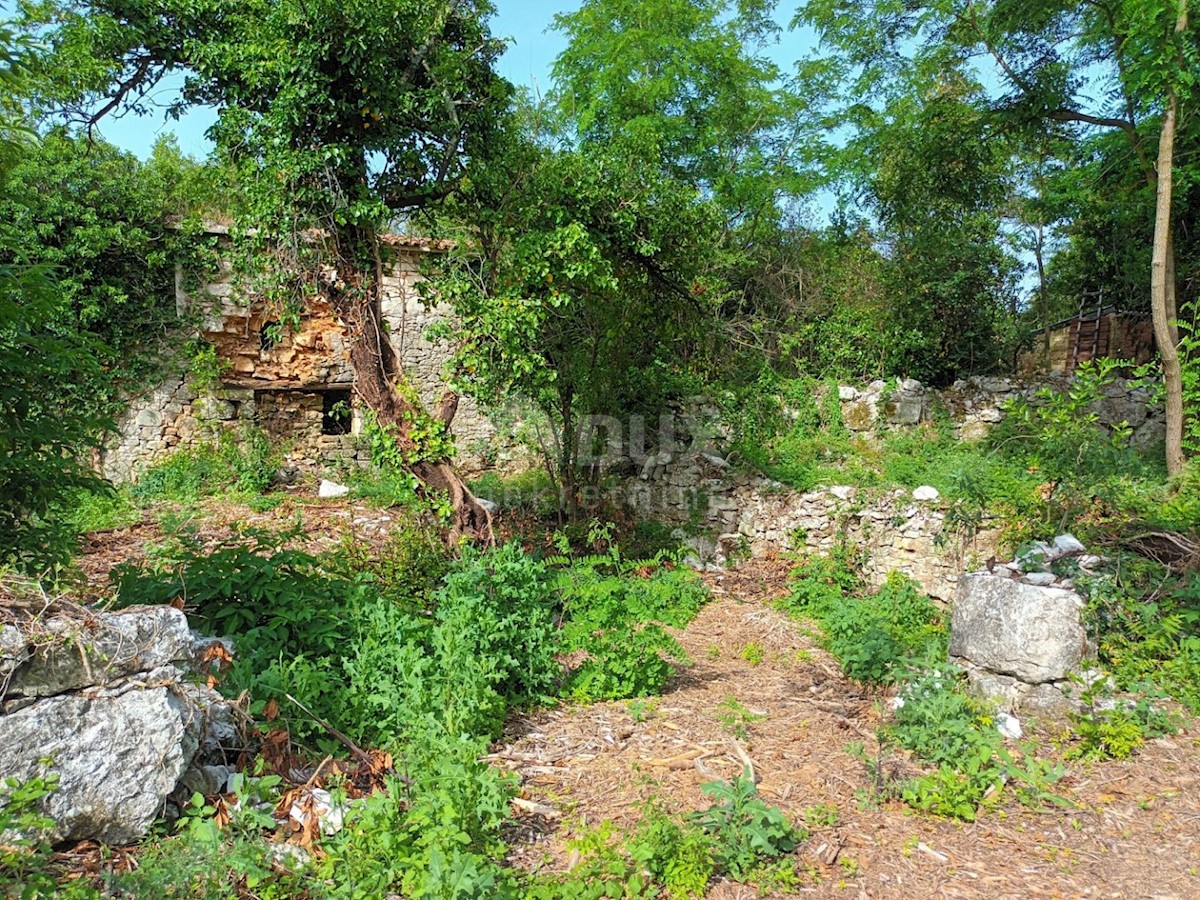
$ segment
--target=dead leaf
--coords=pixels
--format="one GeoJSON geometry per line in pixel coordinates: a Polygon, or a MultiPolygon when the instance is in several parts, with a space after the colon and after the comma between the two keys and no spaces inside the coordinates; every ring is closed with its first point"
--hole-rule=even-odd
{"type": "Polygon", "coordinates": [[[213,818],[218,827],[223,829],[228,825],[231,819],[231,815],[228,809],[226,801],[224,797],[218,797],[214,805],[215,809],[213,818]]]}

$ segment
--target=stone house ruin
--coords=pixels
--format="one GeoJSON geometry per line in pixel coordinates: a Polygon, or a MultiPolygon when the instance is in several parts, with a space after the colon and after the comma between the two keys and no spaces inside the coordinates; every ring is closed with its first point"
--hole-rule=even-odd
{"type": "MultiPolygon", "coordinates": [[[[248,426],[258,426],[284,448],[289,465],[306,468],[366,463],[368,454],[358,437],[363,425],[343,328],[329,305],[318,298],[307,305],[297,329],[286,328],[276,321],[262,302],[248,301],[236,291],[232,267],[227,263],[209,280],[190,293],[177,275],[176,304],[182,321],[195,316],[199,337],[213,346],[221,367],[217,385],[201,387],[196,376],[182,371],[172,374],[147,394],[134,399],[118,424],[119,432],[99,459],[103,474],[115,482],[135,481],[143,470],[175,451],[213,441],[225,432],[240,440],[248,426]]],[[[443,369],[451,353],[449,346],[428,339],[425,329],[452,312],[447,304],[426,302],[417,291],[422,259],[450,248],[448,242],[394,235],[385,237],[386,257],[382,294],[383,316],[408,383],[428,405],[444,392],[443,369]]],[[[488,467],[488,450],[498,431],[471,399],[463,397],[452,425],[460,469],[470,474],[488,467]]],[[[218,240],[225,240],[229,229],[213,225],[206,230],[218,240]]]]}

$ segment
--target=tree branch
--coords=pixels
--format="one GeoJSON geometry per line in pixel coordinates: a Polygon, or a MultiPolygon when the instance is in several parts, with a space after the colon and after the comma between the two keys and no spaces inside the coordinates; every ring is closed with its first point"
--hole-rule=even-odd
{"type": "Polygon", "coordinates": [[[93,132],[95,127],[102,119],[119,106],[132,91],[140,87],[151,67],[154,59],[150,56],[146,56],[139,61],[132,75],[120,84],[117,90],[108,101],[97,111],[87,118],[86,124],[89,144],[93,141],[93,132]]]}
{"type": "Polygon", "coordinates": [[[1081,123],[1104,127],[1120,128],[1128,133],[1136,135],[1136,129],[1134,123],[1122,118],[1097,116],[1079,111],[1062,108],[1048,111],[1047,117],[1056,121],[1081,123]]]}

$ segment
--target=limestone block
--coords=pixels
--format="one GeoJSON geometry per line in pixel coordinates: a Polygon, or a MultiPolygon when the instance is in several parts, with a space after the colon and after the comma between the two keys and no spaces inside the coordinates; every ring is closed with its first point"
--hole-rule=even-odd
{"type": "Polygon", "coordinates": [[[1011,676],[997,674],[968,664],[966,671],[968,684],[972,692],[995,702],[1002,710],[1013,711],[1022,706],[1022,700],[1030,690],[1030,686],[1011,676]]]}
{"type": "Polygon", "coordinates": [[[842,413],[844,422],[849,430],[857,432],[867,431],[873,428],[878,418],[878,408],[872,399],[860,399],[844,406],[842,413]]]}
{"type": "Polygon", "coordinates": [[[1134,431],[1130,438],[1130,445],[1137,450],[1145,452],[1153,449],[1164,443],[1166,434],[1165,421],[1157,418],[1153,418],[1146,421],[1134,431]]]}
{"type": "Polygon", "coordinates": [[[144,408],[137,413],[135,420],[137,425],[145,427],[156,427],[161,425],[162,419],[161,413],[157,409],[151,408],[144,408]]]}
{"type": "Polygon", "coordinates": [[[974,573],[960,577],[952,615],[949,653],[998,674],[1010,675],[1032,685],[1064,679],[1077,668],[1089,649],[1082,617],[1084,602],[1075,592],[1055,587],[1041,587],[986,573],[974,573]]]}
{"type": "Polygon", "coordinates": [[[980,390],[991,393],[1003,393],[1013,391],[1013,385],[1011,380],[1007,378],[995,377],[974,377],[970,380],[976,384],[980,390]]]}
{"type": "Polygon", "coordinates": [[[1093,408],[1099,418],[1100,423],[1107,426],[1114,426],[1123,422],[1135,428],[1145,422],[1148,416],[1148,411],[1145,403],[1131,400],[1123,390],[1120,396],[1103,397],[1094,404],[1093,408]]]}
{"type": "Polygon", "coordinates": [[[43,700],[0,718],[0,776],[21,782],[52,773],[58,774],[58,789],[43,801],[43,812],[55,822],[47,837],[51,842],[94,839],[118,845],[131,842],[145,835],[197,752],[198,740],[188,729],[194,718],[186,704],[165,687],[123,690],[119,687],[102,691],[96,696],[74,693],[43,700]]]}
{"type": "Polygon", "coordinates": [[[11,673],[30,658],[31,653],[24,633],[14,625],[0,625],[0,683],[4,683],[11,673]]]}
{"type": "Polygon", "coordinates": [[[45,623],[43,631],[56,637],[54,641],[39,641],[37,647],[13,673],[8,685],[7,696],[45,697],[93,684],[105,684],[133,673],[187,659],[192,645],[192,636],[183,612],[168,606],[154,606],[114,613],[95,613],[84,626],[76,618],[54,617],[45,623]]]}
{"type": "Polygon", "coordinates": [[[236,418],[236,408],[232,402],[212,397],[204,397],[197,400],[193,405],[196,415],[202,419],[221,421],[228,421],[236,418]]]}
{"type": "Polygon", "coordinates": [[[925,401],[923,393],[898,391],[886,402],[884,410],[888,424],[902,426],[910,426],[918,424],[921,420],[924,409],[925,401]]]}
{"type": "Polygon", "coordinates": [[[963,440],[981,440],[987,436],[990,429],[987,423],[974,418],[964,420],[959,428],[959,437],[963,440]]]}

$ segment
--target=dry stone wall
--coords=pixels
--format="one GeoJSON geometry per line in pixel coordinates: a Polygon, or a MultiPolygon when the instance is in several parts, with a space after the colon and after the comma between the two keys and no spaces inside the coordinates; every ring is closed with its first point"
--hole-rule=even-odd
{"type": "MultiPolygon", "coordinates": [[[[1048,375],[1032,381],[992,376],[976,376],[955,382],[949,389],[935,391],[912,379],[901,379],[892,386],[877,380],[862,388],[843,386],[838,388],[843,421],[851,432],[869,439],[881,429],[895,430],[916,426],[941,414],[948,416],[958,437],[969,440],[983,438],[992,426],[1002,421],[1006,404],[1018,398],[1033,399],[1042,387],[1063,393],[1070,387],[1071,377],[1063,375],[1048,375]]],[[[1101,398],[1095,407],[1100,423],[1107,427],[1126,421],[1133,430],[1131,441],[1135,447],[1148,448],[1163,440],[1165,435],[1165,414],[1161,405],[1152,403],[1150,393],[1144,386],[1117,379],[1102,389],[1101,398]]]]}
{"type": "MultiPolygon", "coordinates": [[[[842,540],[860,556],[864,575],[872,586],[881,586],[891,571],[900,571],[914,578],[931,597],[950,603],[961,573],[994,554],[1000,532],[989,524],[969,532],[953,528],[932,488],[912,492],[900,489],[872,496],[852,486],[838,485],[802,493],[766,479],[737,475],[727,479],[709,478],[694,487],[647,479],[626,486],[626,497],[638,514],[666,520],[700,534],[690,539],[699,564],[719,564],[742,555],[763,556],[783,551],[829,552],[842,540]]],[[[685,453],[669,477],[689,472],[694,464],[685,453]]]]}
{"type": "MultiPolygon", "coordinates": [[[[801,493],[760,475],[736,471],[725,458],[727,433],[713,406],[696,397],[674,415],[694,437],[636,459],[640,471],[621,485],[622,498],[639,516],[666,521],[697,537],[690,538],[699,564],[720,563],[739,554],[764,555],[788,550],[829,551],[839,539],[847,541],[862,557],[865,574],[874,585],[881,585],[890,571],[901,571],[916,579],[931,596],[948,603],[953,601],[960,575],[996,554],[999,535],[997,524],[986,520],[969,530],[956,526],[936,490],[926,485],[880,493],[839,484],[801,493]]],[[[837,390],[843,420],[852,433],[866,442],[876,441],[882,432],[916,427],[936,416],[948,416],[959,438],[980,439],[1005,416],[1005,404],[1018,397],[1033,398],[1040,387],[1067,390],[1069,379],[1026,383],[1004,378],[975,377],[938,392],[907,378],[891,386],[879,381],[862,388],[841,385],[837,390]]],[[[1143,387],[1117,382],[1105,388],[1095,408],[1102,426],[1128,422],[1134,444],[1145,448],[1162,439],[1165,418],[1143,387]]]]}

